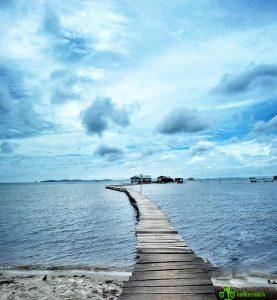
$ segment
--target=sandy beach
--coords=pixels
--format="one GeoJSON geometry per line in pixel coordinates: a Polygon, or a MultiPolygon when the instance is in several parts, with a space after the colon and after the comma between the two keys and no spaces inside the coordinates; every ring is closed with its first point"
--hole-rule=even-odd
{"type": "MultiPolygon", "coordinates": [[[[44,300],[65,299],[73,299],[77,300],[86,299],[117,299],[121,292],[123,284],[132,273],[127,272],[97,271],[71,270],[57,270],[53,271],[45,270],[2,270],[0,273],[0,300],[15,300],[24,299],[33,300],[40,299],[44,300]],[[44,281],[45,275],[48,275],[44,281]]],[[[266,277],[257,275],[247,276],[225,275],[212,279],[216,291],[218,292],[222,290],[224,286],[230,286],[238,288],[238,290],[261,290],[266,291],[267,297],[264,299],[276,299],[277,294],[276,285],[269,284],[266,277]]],[[[271,280],[277,280],[275,275],[271,280]]]]}
{"type": "Polygon", "coordinates": [[[33,300],[42,299],[46,300],[55,299],[115,299],[119,296],[124,281],[128,279],[129,273],[117,272],[94,272],[72,271],[23,271],[16,271],[4,271],[0,272],[0,300],[11,300],[24,299],[33,300]],[[45,275],[47,276],[46,280],[42,280],[45,275]]]}
{"type": "MultiPolygon", "coordinates": [[[[2,270],[0,273],[0,300],[17,300],[22,299],[27,300],[35,300],[39,299],[46,300],[56,300],[72,299],[76,300],[87,299],[117,299],[121,292],[123,284],[131,274],[127,272],[97,271],[71,270],[57,270],[53,271],[45,270],[2,270]],[[46,281],[42,279],[47,275],[46,281]]],[[[277,293],[275,284],[269,284],[266,278],[262,276],[223,276],[212,279],[216,292],[221,291],[225,285],[235,287],[239,290],[260,290],[265,291],[267,296],[265,299],[276,299],[277,293]]],[[[272,280],[276,280],[275,276],[272,280]]]]}

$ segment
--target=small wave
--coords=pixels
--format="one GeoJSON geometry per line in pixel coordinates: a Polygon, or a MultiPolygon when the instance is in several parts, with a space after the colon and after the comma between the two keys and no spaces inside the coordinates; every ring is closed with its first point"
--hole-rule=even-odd
{"type": "Polygon", "coordinates": [[[130,268],[127,268],[115,266],[101,266],[79,265],[11,265],[2,265],[4,266],[0,266],[0,270],[9,270],[30,271],[74,271],[72,270],[80,271],[84,271],[103,272],[130,272],[130,268]]]}

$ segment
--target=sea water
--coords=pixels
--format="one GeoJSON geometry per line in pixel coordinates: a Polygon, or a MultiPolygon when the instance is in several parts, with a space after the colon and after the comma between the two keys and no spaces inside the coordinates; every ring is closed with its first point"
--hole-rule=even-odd
{"type": "Polygon", "coordinates": [[[81,183],[0,184],[0,266],[7,268],[50,268],[104,268],[120,270],[130,270],[133,264],[135,255],[135,238],[131,230],[134,226],[135,219],[132,208],[124,194],[105,189],[105,183],[89,182],[81,183]]]}
{"type": "MultiPolygon", "coordinates": [[[[106,269],[130,271],[135,262],[136,252],[136,243],[133,229],[136,222],[134,212],[125,194],[105,189],[105,183],[84,182],[77,183],[0,184],[0,267],[5,268],[69,268],[106,269]]],[[[265,183],[253,183],[243,180],[214,180],[212,181],[196,181],[183,184],[152,184],[142,186],[142,193],[159,205],[170,218],[174,226],[197,255],[209,260],[215,267],[233,272],[277,274],[277,237],[276,233],[277,211],[277,182],[265,183]]]]}
{"type": "Polygon", "coordinates": [[[238,273],[277,274],[277,182],[269,182],[251,183],[247,180],[201,180],[180,184],[159,184],[143,185],[142,193],[150,198],[163,209],[170,218],[173,225],[192,249],[201,257],[208,260],[216,267],[232,273],[238,273]]]}

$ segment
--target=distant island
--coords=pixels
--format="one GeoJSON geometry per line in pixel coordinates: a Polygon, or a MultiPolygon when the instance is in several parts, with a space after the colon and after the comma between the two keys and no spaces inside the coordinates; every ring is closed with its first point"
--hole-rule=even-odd
{"type": "Polygon", "coordinates": [[[44,180],[39,182],[42,183],[49,183],[66,182],[70,182],[68,183],[73,182],[96,182],[109,181],[113,181],[110,179],[105,179],[95,180],[97,179],[92,180],[88,180],[74,179],[66,179],[58,180],[54,180],[50,179],[52,180],[44,180]]]}

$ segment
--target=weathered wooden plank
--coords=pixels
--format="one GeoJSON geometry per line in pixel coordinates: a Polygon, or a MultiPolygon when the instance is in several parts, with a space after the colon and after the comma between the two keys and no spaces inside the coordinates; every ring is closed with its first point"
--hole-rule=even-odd
{"type": "Polygon", "coordinates": [[[189,278],[187,279],[172,279],[152,280],[143,280],[139,281],[133,280],[129,281],[124,284],[125,287],[137,287],[141,286],[147,287],[145,286],[152,287],[161,287],[188,286],[192,286],[207,285],[211,285],[210,279],[208,278],[189,278]]]}
{"type": "Polygon", "coordinates": [[[175,244],[173,243],[180,244],[186,246],[187,246],[186,243],[181,240],[172,238],[173,239],[156,238],[157,239],[150,238],[150,239],[146,237],[139,237],[138,239],[137,237],[137,242],[140,243],[147,244],[145,243],[154,244],[154,243],[161,244],[165,243],[172,244],[170,243],[175,244]]]}
{"type": "Polygon", "coordinates": [[[138,243],[137,245],[137,249],[143,248],[144,249],[179,249],[190,250],[189,248],[183,245],[171,243],[138,243]]]}
{"type": "Polygon", "coordinates": [[[157,233],[161,232],[165,231],[165,232],[176,233],[176,230],[171,227],[167,226],[139,226],[135,227],[136,232],[144,231],[151,232],[159,232],[157,233]]]}
{"type": "Polygon", "coordinates": [[[151,271],[133,272],[131,277],[129,278],[130,282],[132,280],[146,280],[165,279],[169,279],[167,278],[174,279],[182,279],[199,278],[203,278],[209,279],[210,277],[207,271],[199,269],[195,270],[196,269],[188,269],[184,270],[179,270],[151,271]]]}
{"type": "Polygon", "coordinates": [[[164,228],[174,230],[173,227],[167,224],[155,223],[151,223],[153,224],[140,224],[135,227],[136,228],[139,230],[139,229],[143,228],[147,228],[154,229],[159,228],[163,229],[164,228]]]}
{"type": "Polygon", "coordinates": [[[134,227],[139,231],[140,230],[157,230],[176,231],[173,227],[165,224],[140,224],[134,227]]]}
{"type": "Polygon", "coordinates": [[[192,253],[192,250],[181,248],[172,248],[174,247],[168,248],[139,248],[138,246],[137,251],[137,253],[140,254],[181,254],[179,253],[187,254],[192,253]]]}
{"type": "Polygon", "coordinates": [[[137,237],[139,241],[141,239],[148,240],[146,239],[157,240],[170,240],[183,241],[179,235],[173,234],[157,234],[153,235],[149,234],[141,234],[137,233],[137,237]]]}
{"type": "Polygon", "coordinates": [[[136,232],[139,234],[147,234],[147,233],[151,234],[155,234],[158,233],[156,234],[162,233],[173,234],[178,232],[175,230],[165,230],[167,229],[163,230],[162,229],[160,230],[156,229],[156,230],[149,229],[147,230],[137,230],[136,232]]]}
{"type": "Polygon", "coordinates": [[[162,244],[154,244],[150,243],[146,245],[140,243],[135,247],[138,249],[172,249],[172,250],[176,249],[180,249],[192,251],[190,249],[185,246],[176,244],[170,244],[166,243],[162,244]]]}
{"type": "Polygon", "coordinates": [[[178,294],[204,294],[202,293],[209,294],[214,294],[214,287],[211,285],[200,285],[196,286],[178,286],[170,287],[172,286],[160,287],[124,287],[123,294],[169,294],[173,293],[178,294]]]}
{"type": "Polygon", "coordinates": [[[190,263],[192,262],[185,262],[171,263],[165,262],[163,263],[158,263],[140,264],[136,264],[134,270],[135,271],[147,271],[166,270],[174,270],[193,269],[199,269],[212,270],[213,268],[207,264],[200,262],[190,263]]]}
{"type": "Polygon", "coordinates": [[[186,249],[190,249],[187,246],[180,243],[167,243],[169,242],[164,243],[160,242],[160,243],[155,242],[157,243],[150,242],[152,243],[148,243],[142,242],[144,243],[139,243],[137,244],[137,248],[173,248],[186,249]]]}
{"type": "Polygon", "coordinates": [[[154,220],[157,221],[162,220],[160,221],[167,220],[169,219],[165,217],[160,216],[162,217],[160,217],[155,215],[150,216],[152,215],[150,214],[147,216],[146,216],[142,214],[140,218],[141,221],[150,221],[154,220]]]}
{"type": "Polygon", "coordinates": [[[188,254],[143,254],[139,255],[139,263],[146,262],[166,262],[164,261],[173,262],[189,261],[193,261],[197,260],[197,258],[195,254],[190,253],[188,254]]]}
{"type": "Polygon", "coordinates": [[[215,295],[209,294],[162,294],[141,294],[143,295],[135,294],[130,294],[124,295],[121,294],[118,299],[123,300],[172,300],[214,300],[216,299],[215,295]]]}
{"type": "Polygon", "coordinates": [[[147,234],[137,234],[137,238],[139,242],[140,239],[147,240],[145,241],[150,240],[151,242],[151,240],[155,241],[156,240],[175,240],[180,242],[184,242],[185,243],[182,238],[178,235],[174,234],[165,235],[159,234],[155,235],[147,234]]]}
{"type": "Polygon", "coordinates": [[[184,242],[177,239],[170,239],[172,240],[166,239],[154,239],[140,238],[136,241],[139,243],[145,245],[145,246],[149,244],[151,245],[158,244],[172,244],[184,246],[186,247],[187,246],[184,242]]]}
{"type": "Polygon", "coordinates": [[[163,278],[172,278],[169,276],[173,276],[183,274],[195,274],[206,276],[206,275],[209,271],[209,269],[207,267],[206,269],[202,268],[195,268],[193,269],[185,268],[181,270],[162,270],[164,269],[156,270],[135,270],[134,268],[132,275],[133,276],[152,276],[150,275],[156,276],[156,275],[160,277],[162,276],[166,276],[163,278]]]}

